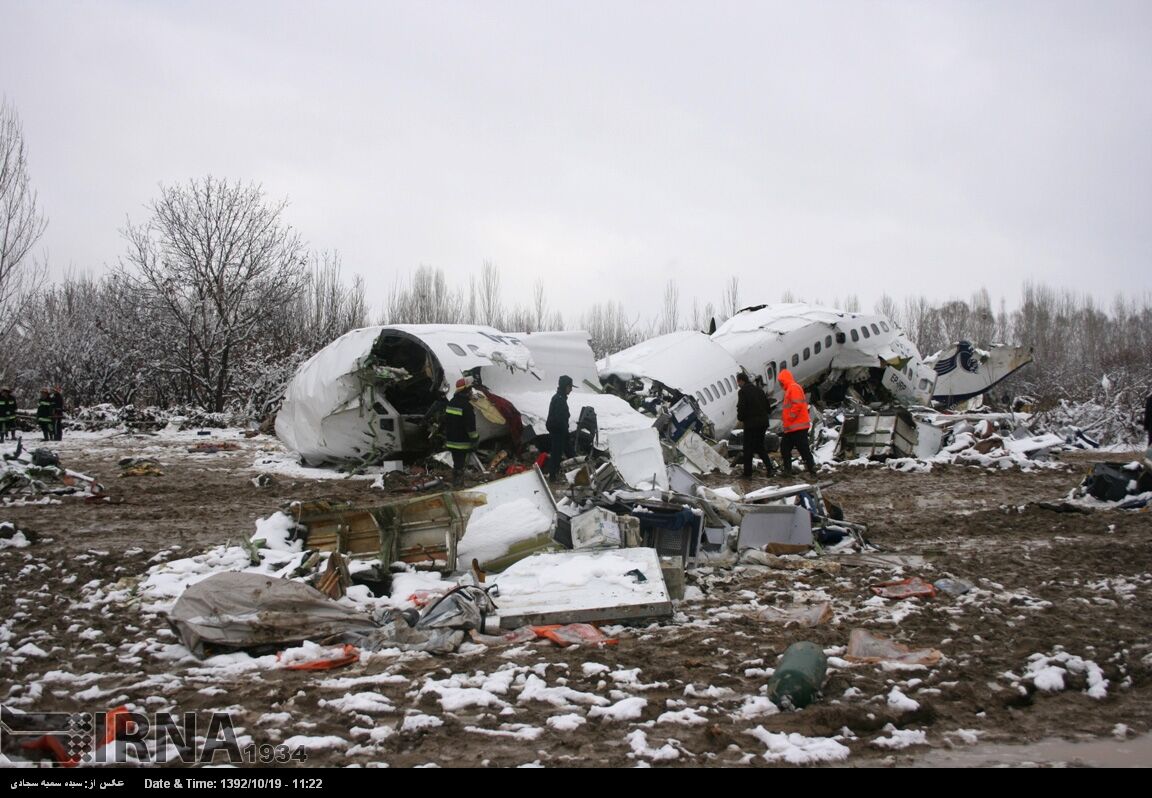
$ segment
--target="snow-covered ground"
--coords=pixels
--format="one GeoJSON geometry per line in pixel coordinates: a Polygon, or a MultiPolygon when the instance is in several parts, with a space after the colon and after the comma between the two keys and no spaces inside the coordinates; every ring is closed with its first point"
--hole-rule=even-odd
{"type": "MultiPolygon", "coordinates": [[[[305,473],[269,438],[244,439],[236,431],[168,432],[146,439],[106,433],[73,434],[56,447],[65,463],[111,484],[125,503],[93,506],[65,496],[57,504],[3,506],[0,518],[29,533],[0,551],[7,578],[0,587],[0,699],[15,711],[106,711],[121,705],[145,714],[192,712],[205,724],[215,711],[230,719],[239,744],[281,746],[317,765],[652,766],[904,762],[934,747],[965,745],[1016,735],[1043,736],[1064,730],[1111,736],[1121,723],[1126,737],[1143,733],[1151,659],[1140,621],[1150,611],[1146,522],[1137,513],[1056,514],[1031,503],[1061,496],[1079,477],[1066,472],[948,465],[927,471],[836,467],[828,494],[844,506],[850,520],[864,520],[881,552],[788,559],[790,569],[711,562],[690,572],[688,594],[669,623],[605,627],[617,645],[557,647],[545,640],[520,639],[502,644],[467,642],[449,656],[385,648],[332,671],[295,671],[284,666],[332,654],[316,639],[273,653],[232,653],[196,660],[167,625],[165,614],[186,586],[224,570],[251,570],[271,575],[290,574],[304,554],[287,537],[289,519],[277,511],[283,499],[339,490],[368,502],[385,498],[364,479],[305,473]],[[782,711],[767,698],[767,685],[786,646],[804,638],[820,645],[829,661],[822,699],[801,711],[782,711]],[[853,628],[942,654],[934,665],[852,661],[846,647],[853,628]],[[870,586],[912,576],[962,579],[973,587],[962,595],[900,601],[873,596],[870,586]],[[828,602],[832,618],[811,628],[766,619],[765,608],[801,608],[828,602]],[[164,476],[119,479],[113,466],[120,455],[159,459],[164,476]],[[236,442],[240,449],[209,454],[186,451],[204,440],[236,442]],[[257,536],[269,544],[254,567],[240,538],[257,536]],[[259,472],[274,476],[271,488],[250,484],[259,472]],[[229,506],[224,529],[213,506],[229,506]]],[[[358,586],[341,603],[365,611],[416,606],[451,585],[436,574],[399,573],[388,596],[376,597],[358,586]]],[[[155,760],[171,748],[150,743],[141,758],[155,760]]]]}

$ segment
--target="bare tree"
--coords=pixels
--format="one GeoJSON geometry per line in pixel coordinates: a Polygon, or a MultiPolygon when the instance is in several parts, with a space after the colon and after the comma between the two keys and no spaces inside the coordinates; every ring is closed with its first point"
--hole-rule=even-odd
{"type": "Polygon", "coordinates": [[[876,302],[874,306],[874,311],[878,314],[885,316],[890,320],[899,324],[902,324],[899,307],[894,299],[885,292],[876,302]]]}
{"type": "Polygon", "coordinates": [[[545,330],[548,321],[547,300],[543,280],[538,278],[534,284],[533,289],[533,319],[535,331],[545,330]]]}
{"type": "Polygon", "coordinates": [[[390,291],[386,307],[384,323],[395,324],[473,323],[465,309],[459,292],[450,289],[443,270],[422,264],[414,273],[407,288],[397,282],[390,291]]]}
{"type": "MultiPolygon", "coordinates": [[[[7,338],[21,317],[21,308],[36,277],[37,268],[29,262],[30,252],[41,236],[46,226],[46,219],[38,209],[36,193],[31,189],[22,128],[16,109],[5,100],[0,105],[0,338],[7,338]]],[[[4,363],[0,362],[0,374],[4,368],[4,363]]]]}
{"type": "Polygon", "coordinates": [[[721,305],[721,311],[727,319],[735,315],[740,308],[739,289],[739,277],[736,275],[732,275],[725,287],[721,305]]]}
{"type": "Polygon", "coordinates": [[[581,326],[588,331],[594,356],[599,359],[627,348],[637,343],[643,338],[637,327],[637,321],[629,321],[621,302],[608,301],[604,303],[595,303],[581,319],[581,326]]]}
{"type": "Polygon", "coordinates": [[[284,314],[304,280],[306,256],[300,236],[281,220],[286,201],[267,205],[261,187],[206,178],[181,186],[161,187],[161,197],[150,204],[151,220],[139,226],[129,222],[123,232],[129,251],[120,263],[121,272],[157,311],[162,325],[156,332],[165,343],[166,355],[159,366],[184,383],[185,390],[198,404],[221,412],[232,389],[233,367],[257,341],[284,320],[284,314]]]}
{"type": "Polygon", "coordinates": [[[666,283],[659,330],[661,334],[671,333],[679,329],[679,291],[675,281],[671,279],[666,283]]]}
{"type": "Polygon", "coordinates": [[[480,292],[479,296],[481,321],[478,323],[501,329],[503,322],[503,311],[501,297],[501,281],[498,267],[490,261],[484,261],[482,265],[480,283],[480,292]]]}
{"type": "Polygon", "coordinates": [[[365,326],[367,321],[364,280],[357,274],[350,287],[346,285],[342,275],[342,264],[339,252],[324,252],[310,256],[310,266],[301,289],[296,296],[289,313],[292,323],[288,329],[293,334],[289,338],[295,345],[314,352],[349,330],[365,326]]]}

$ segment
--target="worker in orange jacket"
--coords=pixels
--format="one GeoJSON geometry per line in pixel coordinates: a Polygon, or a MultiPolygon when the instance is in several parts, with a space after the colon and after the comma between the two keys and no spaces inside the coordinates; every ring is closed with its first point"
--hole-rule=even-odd
{"type": "Polygon", "coordinates": [[[809,444],[809,432],[811,424],[808,405],[803,387],[797,383],[790,371],[784,368],[778,375],[778,380],[784,391],[781,420],[783,433],[780,451],[784,475],[792,476],[791,454],[794,447],[798,451],[809,474],[816,476],[816,468],[809,444]]]}

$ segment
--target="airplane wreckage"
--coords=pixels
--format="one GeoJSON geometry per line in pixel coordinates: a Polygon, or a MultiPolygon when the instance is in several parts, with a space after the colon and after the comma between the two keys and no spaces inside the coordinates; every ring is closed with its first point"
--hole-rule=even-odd
{"type": "Polygon", "coordinates": [[[742,371],[779,401],[778,373],[787,367],[816,404],[833,405],[844,402],[947,406],[980,395],[1031,361],[1031,349],[1001,345],[985,351],[963,341],[927,359],[897,325],[882,315],[850,313],[800,303],[745,307],[712,333],[677,332],[653,338],[596,362],[584,331],[507,334],[490,327],[473,325],[401,325],[366,327],[346,333],[303,364],[289,384],[275,426],[281,440],[309,464],[419,457],[437,448],[435,432],[451,387],[463,375],[472,378],[480,441],[508,437],[516,448],[543,433],[549,403],[561,374],[574,379],[571,428],[610,451],[637,447],[638,440],[657,444],[655,425],[677,440],[688,428],[718,440],[729,435],[736,425],[736,374],[742,371]]]}

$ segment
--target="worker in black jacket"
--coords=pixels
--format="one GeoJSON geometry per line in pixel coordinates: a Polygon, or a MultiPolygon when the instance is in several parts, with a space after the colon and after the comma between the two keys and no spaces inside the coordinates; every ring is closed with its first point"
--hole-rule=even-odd
{"type": "Polygon", "coordinates": [[[467,456],[474,448],[478,440],[475,412],[470,401],[472,390],[470,378],[460,378],[456,384],[456,390],[445,411],[445,430],[446,448],[450,451],[453,461],[453,487],[459,487],[463,485],[464,470],[467,456]]]}
{"type": "Polygon", "coordinates": [[[41,389],[36,414],[38,424],[42,432],[44,441],[49,441],[54,440],[54,404],[51,397],[49,389],[46,387],[41,389]]]}
{"type": "Polygon", "coordinates": [[[1149,447],[1152,447],[1152,395],[1149,395],[1146,401],[1146,405],[1144,415],[1144,426],[1148,436],[1148,443],[1149,447]]]}
{"type": "Polygon", "coordinates": [[[12,441],[16,439],[16,426],[17,402],[9,387],[1,387],[0,392],[0,441],[5,440],[7,434],[11,434],[12,441]]]}
{"type": "Polygon", "coordinates": [[[736,377],[738,387],[737,418],[742,423],[744,432],[743,455],[743,475],[746,479],[752,476],[754,455],[759,455],[764,463],[768,476],[774,476],[775,468],[765,449],[765,437],[770,420],[771,406],[768,398],[763,390],[749,382],[746,373],[740,372],[736,377]]]}
{"type": "Polygon", "coordinates": [[[564,375],[559,378],[557,392],[551,399],[546,424],[551,443],[548,463],[549,467],[549,479],[553,481],[558,479],[562,460],[574,454],[569,433],[570,411],[568,405],[567,398],[573,389],[573,381],[570,376],[564,375]]]}
{"type": "Polygon", "coordinates": [[[62,425],[64,413],[64,396],[63,398],[61,387],[58,385],[53,388],[50,398],[52,402],[53,412],[53,432],[52,439],[58,441],[62,441],[62,425]]]}

